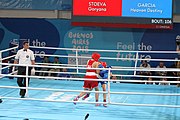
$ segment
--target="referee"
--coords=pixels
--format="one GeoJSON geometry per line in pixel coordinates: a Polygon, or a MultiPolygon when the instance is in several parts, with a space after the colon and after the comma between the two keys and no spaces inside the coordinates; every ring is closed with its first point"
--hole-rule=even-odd
{"type": "MultiPolygon", "coordinates": [[[[24,41],[23,44],[23,48],[19,50],[18,51],[15,57],[14,64],[18,64],[19,63],[21,65],[21,64],[28,65],[34,65],[35,63],[35,59],[33,51],[29,49],[29,45],[28,41],[24,41]]],[[[17,79],[17,83],[19,87],[26,87],[26,78],[24,77],[18,77],[17,79]]],[[[18,73],[16,74],[21,75],[26,75],[26,66],[19,66],[18,67],[18,73]]],[[[23,98],[25,97],[26,89],[20,89],[20,93],[19,93],[22,99],[23,98]]],[[[29,68],[28,71],[28,75],[31,75],[31,71],[32,72],[34,71],[35,73],[34,67],[33,70],[31,67],[27,67],[29,68]]],[[[28,78],[28,84],[30,79],[31,78],[28,78]]]]}

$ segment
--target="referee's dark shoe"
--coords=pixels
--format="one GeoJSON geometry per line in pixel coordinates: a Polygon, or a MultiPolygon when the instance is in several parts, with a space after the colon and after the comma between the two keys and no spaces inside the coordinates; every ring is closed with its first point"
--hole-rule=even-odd
{"type": "Polygon", "coordinates": [[[20,89],[20,94],[21,98],[25,98],[25,91],[27,90],[23,89],[20,89]]]}
{"type": "Polygon", "coordinates": [[[25,98],[25,96],[23,95],[21,95],[21,98],[25,98]]]}
{"type": "Polygon", "coordinates": [[[0,101],[1,104],[3,102],[1,98],[0,101]]]}

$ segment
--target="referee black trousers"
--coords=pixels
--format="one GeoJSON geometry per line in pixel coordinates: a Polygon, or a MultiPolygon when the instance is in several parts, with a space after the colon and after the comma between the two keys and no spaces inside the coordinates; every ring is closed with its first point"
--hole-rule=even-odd
{"type": "MultiPolygon", "coordinates": [[[[19,87],[26,87],[26,77],[18,77],[17,79],[17,83],[19,87]]],[[[18,69],[18,75],[26,75],[26,67],[23,67],[19,66],[18,69]]],[[[20,96],[23,97],[25,96],[26,90],[27,89],[20,89],[20,96]]],[[[28,76],[31,75],[31,68],[29,68],[28,71],[28,76]]],[[[28,85],[29,83],[30,77],[29,79],[28,77],[28,85]]]]}

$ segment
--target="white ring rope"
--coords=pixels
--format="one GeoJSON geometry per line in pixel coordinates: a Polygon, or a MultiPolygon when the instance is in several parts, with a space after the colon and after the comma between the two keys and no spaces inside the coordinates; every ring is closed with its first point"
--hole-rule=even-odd
{"type": "MultiPolygon", "coordinates": [[[[131,68],[127,68],[127,70],[124,66],[124,68],[114,69],[110,69],[114,71],[116,70],[117,71],[135,71],[133,70],[140,71],[163,71],[161,70],[166,71],[173,71],[180,72],[180,69],[178,68],[163,68],[165,69],[159,68],[147,68],[149,69],[137,67],[136,69],[131,68]]],[[[78,69],[76,68],[84,70],[89,69],[91,69],[102,70],[102,68],[90,68],[80,67],[72,67],[58,66],[55,65],[51,66],[45,66],[46,68],[63,68],[74,69],[78,69]]],[[[0,65],[4,65],[17,66],[22,66],[26,67],[27,65],[22,64],[18,64],[4,63],[0,63],[0,65]]],[[[40,65],[28,65],[28,67],[41,67],[39,68],[44,67],[44,66],[40,65]]],[[[104,70],[108,70],[110,68],[103,68],[104,69],[104,70]]],[[[60,63],[59,65],[61,65],[60,63]]]]}
{"type": "MultiPolygon", "coordinates": [[[[88,51],[93,52],[112,52],[110,53],[114,52],[119,53],[117,52],[124,53],[138,53],[137,55],[138,57],[138,54],[143,53],[143,54],[146,53],[157,53],[168,54],[166,53],[170,54],[174,54],[172,53],[176,54],[180,53],[180,51],[132,51],[116,50],[106,50],[92,49],[88,49],[88,51]]],[[[64,50],[77,51],[81,51],[85,49],[77,49],[67,48],[63,48],[47,47],[42,47],[30,46],[30,48],[34,48],[45,49],[60,50],[64,50]]],[[[105,57],[101,57],[101,59],[108,59],[123,60],[135,60],[133,61],[137,60],[134,58],[117,58],[105,57]]],[[[139,60],[144,60],[159,61],[180,61],[180,60],[170,59],[137,59],[139,60]]],[[[68,58],[69,57],[76,57],[76,56],[72,56],[56,55],[50,55],[46,54],[45,56],[64,57],[68,58]]],[[[89,57],[81,56],[77,56],[78,59],[79,58],[91,58],[89,57]]],[[[41,56],[44,54],[35,54],[41,56]]]]}
{"type": "MultiPolygon", "coordinates": [[[[140,77],[144,78],[142,77],[146,78],[148,77],[155,78],[180,78],[180,77],[164,76],[150,76],[134,75],[117,75],[115,76],[128,77],[140,77]]],[[[48,68],[62,68],[73,69],[77,69],[77,67],[72,67],[56,66],[45,66],[48,68]]],[[[47,71],[36,71],[38,72],[53,73],[63,73],[65,72],[61,72],[47,71]]],[[[124,80],[127,82],[142,82],[139,80],[124,80]]],[[[16,65],[12,64],[4,63],[0,63],[0,64],[5,65],[10,65],[19,66],[19,64],[16,65]]],[[[173,83],[173,81],[159,81],[161,84],[161,82],[168,83],[173,83]]],[[[28,66],[35,67],[43,67],[40,65],[30,65],[28,66]]],[[[75,72],[66,72],[64,73],[73,74],[78,74],[75,72]]],[[[83,67],[78,67],[78,69],[84,69],[82,70],[88,69],[83,67]]],[[[101,68],[88,68],[91,69],[103,69],[101,68]]],[[[113,71],[114,70],[119,70],[117,69],[111,69],[112,73],[113,71]]],[[[134,69],[125,69],[129,71],[130,70],[134,71],[132,70],[134,69]]],[[[83,75],[86,73],[77,73],[83,75]]],[[[157,82],[155,81],[146,81],[149,82],[157,82]]],[[[175,83],[179,83],[179,81],[175,81],[175,83]]],[[[119,82],[122,82],[122,80],[119,80],[119,82]]],[[[25,65],[20,65],[23,66],[27,66],[25,65]]],[[[122,70],[124,71],[124,69],[119,69],[122,70]]],[[[48,78],[52,78],[50,77],[45,77],[48,78]]],[[[157,67],[156,70],[157,71],[158,71],[157,67]]],[[[169,71],[167,70],[169,69],[165,70],[165,71],[169,71]]],[[[14,77],[18,77],[20,76],[16,76],[14,77]]],[[[172,71],[171,68],[170,71],[172,71]]],[[[108,70],[107,67],[106,69],[108,70]]],[[[140,68],[139,71],[141,70],[140,68]]],[[[4,76],[6,76],[5,74],[4,76]]],[[[178,70],[179,72],[179,69],[178,70]]]]}
{"type": "MultiPolygon", "coordinates": [[[[180,78],[180,77],[163,76],[150,76],[134,75],[120,75],[118,76],[125,77],[143,77],[147,78],[145,77],[158,78],[180,78]]],[[[79,69],[86,70],[87,68],[81,67],[72,67],[56,66],[46,66],[46,68],[62,68],[73,69],[77,69],[77,68],[79,69]]],[[[150,70],[151,68],[149,69],[144,69],[138,68],[138,69],[136,68],[137,71],[147,71],[145,70],[149,71],[160,71],[162,70],[157,68],[153,69],[153,67],[152,70],[150,70]]],[[[20,64],[22,65],[18,64],[2,63],[0,63],[0,65],[4,65],[15,66],[25,66],[27,67],[26,65],[20,64]]],[[[132,69],[111,69],[112,73],[114,70],[131,71],[134,71],[134,69],[130,68],[132,69]]],[[[180,71],[180,69],[164,69],[164,71],[176,71],[174,70],[180,71]]],[[[41,72],[56,73],[62,73],[64,72],[60,72],[46,71],[38,71],[41,72]]],[[[43,67],[40,65],[28,65],[28,67],[39,67],[43,67]]],[[[103,68],[88,68],[89,69],[97,69],[101,70],[103,68]]],[[[134,80],[125,80],[128,82],[132,82],[136,80],[134,80]]],[[[69,72],[67,73],[74,74],[78,74],[74,72],[69,72]]],[[[166,82],[169,83],[173,81],[164,81],[162,82],[166,82]]],[[[80,74],[86,74],[84,73],[77,73],[80,74]]],[[[108,68],[104,68],[107,70],[108,70],[108,68]]],[[[178,81],[175,82],[178,83],[178,81]]],[[[15,76],[18,77],[20,76],[15,76]]],[[[163,81],[158,81],[161,82],[163,81]]],[[[137,80],[136,82],[138,82],[137,80]]]]}
{"type": "MultiPolygon", "coordinates": [[[[8,74],[4,75],[6,74],[0,74],[4,77],[21,77],[36,78],[40,78],[53,79],[57,79],[58,81],[58,79],[62,80],[60,79],[65,80],[70,80],[79,81],[90,80],[92,79],[82,78],[74,78],[60,77],[56,77],[42,76],[33,76],[19,75],[14,75],[8,74]]],[[[125,80],[117,80],[119,79],[115,80],[110,80],[112,79],[108,80],[105,80],[111,82],[116,82],[114,81],[119,82],[125,82],[129,83],[127,82],[134,83],[140,83],[145,82],[143,83],[147,82],[152,83],[152,82],[157,83],[155,82],[160,83],[180,83],[180,81],[155,81],[141,80],[127,80],[129,79],[125,80]]],[[[94,81],[104,81],[104,79],[94,79],[94,81]]]]}
{"type": "MultiPolygon", "coordinates": [[[[60,55],[53,55],[45,54],[47,55],[39,54],[35,54],[35,56],[46,56],[53,57],[68,58],[76,58],[76,56],[72,56],[60,55]]],[[[129,60],[136,61],[136,58],[119,58],[105,57],[101,57],[101,59],[110,60],[129,60]]],[[[149,59],[144,59],[146,58],[142,59],[138,59],[139,61],[144,60],[159,61],[180,61],[180,60],[170,59],[151,59],[153,58],[149,59]]],[[[92,57],[81,56],[77,56],[77,58],[81,58],[88,59],[92,57]]]]}
{"type": "Polygon", "coordinates": [[[14,55],[10,56],[0,59],[2,60],[6,60],[12,58],[14,58],[16,56],[14,55]]]}
{"type": "MultiPolygon", "coordinates": [[[[112,52],[110,53],[115,52],[120,52],[131,53],[129,52],[138,53],[165,53],[163,54],[172,53],[177,53],[175,54],[180,53],[180,51],[132,51],[118,50],[104,50],[100,49],[102,50],[98,49],[89,49],[86,51],[95,52],[112,52]]],[[[30,46],[30,48],[34,48],[47,49],[62,50],[78,51],[82,51],[85,49],[79,49],[67,48],[63,48],[49,47],[44,47],[30,46]]]]}
{"type": "MultiPolygon", "coordinates": [[[[107,103],[113,105],[130,106],[135,106],[150,107],[161,107],[176,108],[180,108],[180,106],[178,105],[170,105],[156,104],[134,104],[122,103],[118,103],[110,102],[112,103],[107,103]]],[[[7,97],[1,97],[5,99],[20,100],[24,100],[37,101],[52,102],[60,102],[64,103],[64,102],[68,103],[72,103],[72,101],[64,100],[54,100],[48,99],[50,100],[46,99],[42,99],[28,98],[21,98],[7,97]]],[[[95,104],[98,102],[94,102],[80,101],[76,101],[76,103],[80,103],[91,104],[95,104]]],[[[104,104],[104,102],[103,102],[99,102],[97,103],[104,104]]]]}
{"type": "Polygon", "coordinates": [[[15,47],[14,47],[3,50],[0,51],[1,53],[5,52],[16,49],[19,47],[17,46],[15,47]]]}
{"type": "MultiPolygon", "coordinates": [[[[109,78],[107,79],[108,83],[108,91],[105,92],[101,91],[94,91],[74,90],[61,89],[43,88],[26,87],[8,86],[0,86],[0,88],[18,89],[35,90],[51,91],[72,92],[79,92],[100,93],[104,93],[108,94],[108,104],[116,105],[133,106],[139,106],[160,107],[180,108],[180,105],[174,105],[154,104],[141,104],[121,103],[115,103],[110,100],[110,94],[135,95],[143,95],[164,96],[180,96],[180,94],[176,93],[153,93],[133,92],[111,92],[110,89],[110,82],[115,82],[113,81],[121,82],[125,82],[140,83],[138,82],[154,83],[158,82],[159,83],[180,83],[180,81],[164,81],[158,80],[160,81],[136,80],[131,80],[127,79],[125,80],[121,79],[113,80],[109,78]]],[[[139,59],[137,56],[141,53],[165,53],[163,54],[171,53],[176,54],[180,52],[172,51],[132,51],[112,50],[104,50],[103,50],[92,49],[87,51],[95,52],[93,51],[101,52],[117,52],[136,53],[137,57],[135,58],[119,58],[103,57],[100,59],[104,59],[127,60],[134,60],[135,63],[136,61],[135,67],[114,66],[111,67],[113,68],[106,68],[109,72],[108,74],[110,75],[110,70],[111,72],[116,71],[162,71],[162,69],[156,68],[143,69],[139,67],[136,66],[137,64],[137,60],[144,60],[146,59],[139,59]]],[[[5,67],[1,68],[0,69],[5,69],[9,67],[16,66],[23,66],[30,67],[43,68],[41,67],[50,68],[64,68],[76,70],[84,70],[88,69],[85,66],[87,65],[71,64],[61,64],[41,63],[36,63],[36,65],[27,65],[29,66],[17,64],[4,63],[0,63],[0,66],[5,65],[5,67]],[[43,65],[48,65],[46,66],[43,65]]],[[[53,50],[51,49],[60,50],[65,50],[76,51],[76,55],[75,56],[55,55],[51,55],[45,54],[47,55],[39,54],[35,54],[38,56],[49,56],[65,58],[76,58],[76,63],[78,63],[77,59],[82,58],[90,59],[89,58],[91,57],[83,56],[78,56],[78,51],[85,50],[83,49],[62,48],[46,47],[37,47],[31,46],[31,48],[35,48],[48,49],[53,50]]],[[[4,74],[0,73],[0,76],[7,77],[16,77],[37,78],[57,79],[66,80],[79,80],[77,81],[92,80],[78,77],[72,78],[61,77],[41,76],[16,75],[13,74],[15,73],[4,74]]],[[[72,102],[74,101],[55,100],[51,100],[32,98],[22,98],[8,97],[4,97],[2,96],[1,98],[11,99],[24,100],[38,100],[42,101],[59,102],[72,102]]],[[[133,74],[135,75],[121,75],[115,74],[116,76],[125,77],[138,77],[165,78],[180,78],[179,76],[175,77],[169,76],[144,76],[133,74]]],[[[44,71],[38,70],[35,72],[54,73],[62,73],[83,75],[86,73],[84,72],[62,72],[44,71]]],[[[170,59],[148,59],[146,60],[156,61],[180,61],[180,60],[170,59]]],[[[163,69],[163,71],[171,71],[180,72],[180,69],[176,68],[165,68],[167,69],[163,69]]],[[[1,53],[0,52],[1,56],[3,52],[6,52],[10,50],[18,48],[18,47],[19,46],[0,51],[1,53]]],[[[14,55],[3,58],[1,57],[0,61],[5,60],[11,58],[12,58],[16,55],[14,55]]],[[[79,101],[76,102],[83,103],[93,104],[97,103],[97,102],[79,101]]],[[[97,79],[93,81],[104,81],[104,79],[97,79]]],[[[103,68],[92,68],[95,69],[99,69],[101,70],[103,68]]],[[[105,102],[98,102],[103,104],[105,102]]]]}
{"type": "MultiPolygon", "coordinates": [[[[109,92],[105,91],[107,92],[99,91],[93,91],[79,90],[74,90],[60,89],[45,88],[41,88],[27,87],[21,87],[21,89],[25,89],[28,88],[30,90],[39,90],[48,91],[52,91],[67,92],[80,92],[95,93],[99,93],[103,94],[101,93],[106,93],[106,94],[109,92]]],[[[131,95],[144,95],[159,96],[180,96],[180,92],[179,94],[167,93],[150,93],[136,92],[110,92],[110,94],[116,94],[131,95]]],[[[10,88],[19,89],[19,87],[15,86],[0,86],[0,88],[7,88],[12,89],[10,88]]]]}

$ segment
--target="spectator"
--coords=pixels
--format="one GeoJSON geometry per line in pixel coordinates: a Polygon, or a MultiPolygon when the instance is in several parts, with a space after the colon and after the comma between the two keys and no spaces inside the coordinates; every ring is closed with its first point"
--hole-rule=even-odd
{"type": "MultiPolygon", "coordinates": [[[[179,70],[180,68],[180,60],[179,62],[178,60],[176,68],[177,67],[179,70]]],[[[180,72],[177,72],[177,76],[180,77],[180,72]]],[[[177,87],[180,87],[180,83],[179,84],[178,82],[177,87]]],[[[178,78],[178,81],[180,81],[180,78],[178,78]]]]}
{"type": "MultiPolygon", "coordinates": [[[[160,70],[156,72],[156,75],[159,76],[166,76],[167,75],[167,71],[164,71],[165,68],[166,70],[166,65],[165,67],[164,62],[159,62],[159,65],[155,68],[158,68],[160,70]]],[[[159,78],[159,80],[166,81],[167,81],[167,78],[163,77],[164,78],[159,78]]],[[[166,83],[162,83],[162,85],[168,85],[166,83]]]]}
{"type": "Polygon", "coordinates": [[[58,73],[58,75],[56,76],[63,77],[70,78],[70,74],[66,73],[68,72],[66,68],[63,68],[62,71],[64,73],[58,73]]]}
{"type": "MultiPolygon", "coordinates": [[[[47,75],[50,76],[55,76],[53,77],[57,76],[57,73],[50,73],[53,72],[60,72],[62,70],[59,68],[51,68],[49,71],[51,72],[47,75]]],[[[57,57],[55,57],[54,60],[53,64],[61,64],[61,62],[59,62],[59,58],[57,57]]]]}
{"type": "MultiPolygon", "coordinates": [[[[145,69],[143,68],[150,69],[151,68],[150,64],[148,64],[146,60],[143,60],[141,64],[140,63],[140,68],[145,69]]],[[[153,74],[149,71],[141,71],[140,70],[139,75],[146,76],[150,76],[153,74]]],[[[143,77],[139,79],[144,80],[152,81],[152,78],[150,77],[146,78],[148,77],[143,77]]],[[[148,83],[150,83],[149,81],[148,83]]]]}
{"type": "MultiPolygon", "coordinates": [[[[112,75],[111,79],[112,77],[112,80],[117,80],[117,77],[114,75],[112,75]]],[[[116,81],[113,81],[113,83],[116,83],[116,81]]]]}
{"type": "MultiPolygon", "coordinates": [[[[175,71],[168,71],[167,74],[167,76],[173,77],[177,77],[177,72],[175,71]]],[[[173,62],[175,63],[171,65],[170,68],[176,68],[177,64],[177,62],[173,62]]],[[[169,81],[177,81],[177,78],[168,78],[169,81]]],[[[177,83],[171,83],[171,85],[177,85],[177,83]]]]}
{"type": "MultiPolygon", "coordinates": [[[[180,49],[180,39],[176,39],[176,50],[178,53],[178,60],[180,59],[180,51],[179,53],[180,49]]],[[[178,62],[177,63],[176,68],[180,69],[180,61],[176,61],[178,62]]],[[[177,76],[180,77],[180,72],[177,72],[177,76]]],[[[179,84],[178,82],[177,87],[180,87],[180,83],[179,84]]],[[[180,78],[176,79],[179,81],[180,81],[180,78]]]]}
{"type": "MultiPolygon", "coordinates": [[[[48,65],[49,62],[50,64],[49,57],[48,56],[44,56],[44,58],[42,62],[43,63],[45,63],[41,65],[44,66],[39,70],[42,71],[48,71],[50,69],[46,67],[44,67],[48,65]]],[[[43,72],[41,72],[40,71],[39,76],[46,76],[47,73],[43,72]]]]}

